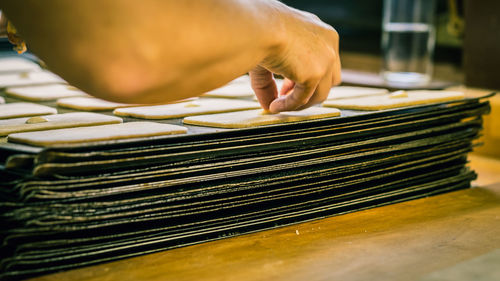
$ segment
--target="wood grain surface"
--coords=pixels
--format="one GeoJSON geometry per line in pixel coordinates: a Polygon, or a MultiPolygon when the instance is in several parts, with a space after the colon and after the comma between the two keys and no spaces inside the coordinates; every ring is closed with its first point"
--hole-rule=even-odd
{"type": "Polygon", "coordinates": [[[403,280],[414,280],[425,279],[437,272],[445,272],[456,265],[491,253],[500,247],[500,161],[476,155],[470,155],[471,165],[479,174],[479,179],[475,183],[478,187],[427,198],[406,202],[272,230],[162,252],[40,277],[32,280],[227,280],[403,280]]]}

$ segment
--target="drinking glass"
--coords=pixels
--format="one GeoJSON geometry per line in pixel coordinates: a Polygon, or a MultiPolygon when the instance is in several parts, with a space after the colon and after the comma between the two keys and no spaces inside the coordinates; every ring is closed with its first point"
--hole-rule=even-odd
{"type": "Polygon", "coordinates": [[[436,3],[435,0],[384,0],[382,31],[382,38],[381,42],[382,46],[383,58],[382,76],[388,85],[401,88],[410,87],[419,87],[427,85],[431,80],[433,68],[433,55],[435,43],[435,28],[434,24],[436,3]]]}

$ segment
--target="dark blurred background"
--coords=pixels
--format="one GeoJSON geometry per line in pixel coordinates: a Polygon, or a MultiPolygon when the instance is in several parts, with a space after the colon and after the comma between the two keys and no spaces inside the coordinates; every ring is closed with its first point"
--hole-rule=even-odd
{"type": "MultiPolygon", "coordinates": [[[[338,32],[340,36],[340,47],[341,51],[355,52],[377,55],[381,54],[380,45],[382,17],[383,0],[284,0],[283,2],[293,7],[313,13],[317,15],[324,21],[333,26],[338,32]]],[[[462,37],[449,34],[447,27],[450,17],[449,4],[449,0],[436,0],[437,8],[436,24],[437,30],[435,57],[435,61],[447,62],[460,65],[462,61],[462,37]]],[[[463,1],[452,0],[456,3],[459,14],[462,18],[463,1]]]]}

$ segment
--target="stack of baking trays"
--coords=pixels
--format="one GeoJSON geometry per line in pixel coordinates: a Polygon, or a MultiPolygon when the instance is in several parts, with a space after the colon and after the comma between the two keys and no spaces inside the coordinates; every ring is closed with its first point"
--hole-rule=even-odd
{"type": "MultiPolygon", "coordinates": [[[[0,146],[0,210],[1,221],[0,276],[4,279],[17,279],[160,251],[173,248],[297,223],[467,188],[477,175],[466,167],[467,157],[481,129],[483,115],[489,111],[489,103],[482,97],[375,111],[341,110],[341,116],[237,129],[224,129],[182,124],[182,118],[159,120],[154,122],[181,125],[188,129],[186,134],[66,144],[36,146],[10,142],[4,138],[0,146]]],[[[124,124],[139,120],[127,117],[124,124]]],[[[18,100],[6,96],[7,104],[18,100]]],[[[54,102],[43,103],[56,109],[54,102]]],[[[105,115],[112,116],[111,111],[103,111],[105,115]]],[[[54,135],[53,131],[46,131],[47,135],[54,135]]]]}

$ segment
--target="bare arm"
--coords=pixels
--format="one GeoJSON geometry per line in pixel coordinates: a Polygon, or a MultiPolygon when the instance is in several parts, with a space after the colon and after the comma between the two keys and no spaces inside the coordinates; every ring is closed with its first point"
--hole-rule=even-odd
{"type": "Polygon", "coordinates": [[[273,111],[292,110],[320,101],[325,98],[330,87],[340,81],[340,66],[337,52],[338,38],[335,31],[315,17],[290,8],[279,2],[267,0],[145,0],[141,1],[123,0],[46,0],[6,0],[0,6],[27,42],[28,48],[44,60],[51,69],[76,86],[98,97],[121,102],[145,103],[165,102],[198,95],[206,91],[222,85],[236,77],[250,71],[256,93],[263,107],[273,111]],[[271,72],[281,74],[293,81],[285,85],[284,92],[292,92],[285,98],[277,98],[276,86],[270,76],[271,72]]]}

